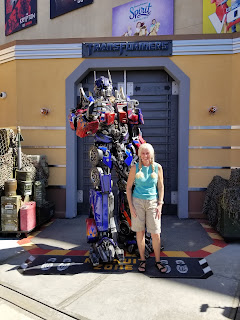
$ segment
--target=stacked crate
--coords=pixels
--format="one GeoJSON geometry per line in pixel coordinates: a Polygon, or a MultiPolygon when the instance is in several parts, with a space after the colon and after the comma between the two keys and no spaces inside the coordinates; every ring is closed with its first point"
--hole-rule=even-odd
{"type": "Polygon", "coordinates": [[[31,172],[22,170],[16,170],[17,189],[17,193],[23,197],[24,201],[24,202],[29,201],[30,197],[32,194],[33,182],[31,179],[31,172]]]}
{"type": "Polygon", "coordinates": [[[13,231],[18,231],[19,229],[19,212],[22,202],[21,196],[17,195],[15,196],[8,197],[6,196],[2,196],[1,199],[1,230],[10,232],[13,231]]]}
{"type": "Polygon", "coordinates": [[[54,205],[53,203],[46,200],[46,187],[48,186],[48,182],[49,170],[46,156],[44,155],[28,155],[28,157],[37,169],[37,173],[36,180],[33,184],[33,199],[36,203],[36,221],[37,225],[41,225],[42,224],[51,218],[54,214],[54,205]]]}

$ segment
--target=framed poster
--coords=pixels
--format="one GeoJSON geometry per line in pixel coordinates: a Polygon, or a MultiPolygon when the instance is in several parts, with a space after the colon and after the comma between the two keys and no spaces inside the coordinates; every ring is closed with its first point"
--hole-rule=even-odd
{"type": "Polygon", "coordinates": [[[69,12],[74,10],[85,6],[93,3],[93,0],[50,0],[50,18],[52,19],[69,12]]]}
{"type": "Polygon", "coordinates": [[[148,36],[165,35],[169,35],[173,34],[174,30],[173,22],[174,6],[174,0],[151,0],[147,1],[141,0],[137,0],[112,8],[112,36],[148,36]]]}
{"type": "Polygon", "coordinates": [[[203,0],[203,33],[232,33],[240,31],[240,0],[203,0]]]}
{"type": "Polygon", "coordinates": [[[37,24],[37,0],[5,0],[5,35],[7,36],[18,31],[25,29],[34,25],[37,24]]]}

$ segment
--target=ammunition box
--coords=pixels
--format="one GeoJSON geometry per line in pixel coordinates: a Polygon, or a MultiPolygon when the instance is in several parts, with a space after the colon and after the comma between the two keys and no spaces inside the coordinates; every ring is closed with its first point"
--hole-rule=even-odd
{"type": "Polygon", "coordinates": [[[36,203],[37,207],[42,207],[44,205],[45,201],[46,193],[45,186],[44,182],[40,181],[35,181],[33,185],[33,199],[36,203]]]}
{"type": "Polygon", "coordinates": [[[7,219],[3,218],[2,220],[1,218],[1,230],[6,232],[17,231],[19,230],[18,225],[18,219],[7,219]]]}
{"type": "Polygon", "coordinates": [[[17,190],[18,194],[22,195],[20,196],[32,195],[32,188],[33,182],[31,181],[18,181],[17,186],[18,186],[17,190]]]}
{"type": "Polygon", "coordinates": [[[5,181],[4,186],[4,190],[5,196],[9,197],[12,196],[16,196],[17,184],[17,180],[13,179],[8,179],[10,180],[5,181]]]}
{"type": "Polygon", "coordinates": [[[16,170],[16,180],[21,181],[30,181],[32,180],[31,176],[31,172],[27,171],[20,170],[16,170]]]}
{"type": "Polygon", "coordinates": [[[8,219],[12,217],[13,216],[18,216],[18,213],[22,203],[21,196],[17,195],[19,196],[14,196],[10,197],[2,196],[1,199],[1,217],[2,219],[6,218],[8,219]]]}
{"type": "Polygon", "coordinates": [[[40,225],[46,222],[52,218],[54,214],[55,210],[55,206],[54,203],[50,202],[45,202],[45,204],[41,207],[37,207],[36,210],[36,219],[37,225],[40,225]]]}

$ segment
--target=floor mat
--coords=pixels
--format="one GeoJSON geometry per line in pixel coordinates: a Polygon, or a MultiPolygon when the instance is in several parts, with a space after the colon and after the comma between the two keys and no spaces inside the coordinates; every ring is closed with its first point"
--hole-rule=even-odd
{"type": "MultiPolygon", "coordinates": [[[[39,255],[37,256],[30,256],[17,270],[23,275],[52,275],[56,274],[71,275],[82,273],[116,273],[118,274],[130,272],[138,272],[137,267],[138,269],[139,262],[136,257],[126,257],[122,264],[115,260],[110,264],[100,264],[96,267],[93,267],[88,257],[86,256],[63,256],[56,255],[52,256],[46,255],[39,255]]],[[[146,263],[146,272],[143,274],[152,278],[194,278],[205,279],[212,275],[213,273],[206,260],[201,258],[193,258],[165,257],[161,259],[161,262],[165,264],[167,268],[167,273],[160,273],[155,266],[155,259],[151,256],[146,263]]]]}

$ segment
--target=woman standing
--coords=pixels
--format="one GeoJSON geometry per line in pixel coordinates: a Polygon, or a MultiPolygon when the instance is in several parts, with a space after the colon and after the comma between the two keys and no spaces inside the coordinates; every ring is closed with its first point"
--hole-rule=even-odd
{"type": "Polygon", "coordinates": [[[155,256],[155,265],[161,273],[165,273],[167,269],[160,261],[160,244],[161,222],[161,217],[164,193],[163,172],[161,165],[155,162],[154,161],[154,150],[151,144],[143,143],[138,150],[139,162],[130,169],[127,184],[127,197],[131,214],[132,230],[136,232],[137,243],[140,255],[140,263],[138,269],[139,272],[145,272],[146,268],[145,251],[145,227],[147,228],[147,232],[151,233],[153,249],[155,256]],[[134,190],[132,193],[132,189],[134,182],[135,184],[134,190]]]}

